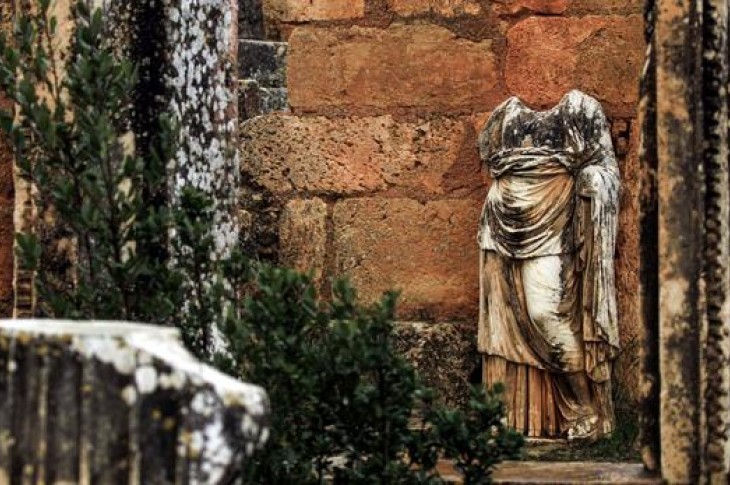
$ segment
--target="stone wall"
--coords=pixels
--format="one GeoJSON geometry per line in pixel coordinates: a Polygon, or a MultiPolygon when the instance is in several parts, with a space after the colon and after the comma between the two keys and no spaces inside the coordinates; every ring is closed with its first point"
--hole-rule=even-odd
{"type": "Polygon", "coordinates": [[[273,113],[251,119],[242,125],[242,218],[247,247],[263,257],[313,272],[325,293],[331,276],[348,274],[366,302],[391,288],[402,289],[398,318],[436,323],[461,322],[476,326],[478,287],[477,220],[489,182],[477,155],[476,138],[491,109],[510,95],[517,95],[534,108],[551,108],[570,88],[579,88],[600,99],[609,117],[624,184],[617,256],[617,278],[623,342],[629,349],[619,369],[628,388],[634,388],[638,329],[638,137],[636,114],[639,75],[644,55],[641,0],[352,0],[262,0],[268,39],[288,42],[288,90],[291,113],[273,113]]]}

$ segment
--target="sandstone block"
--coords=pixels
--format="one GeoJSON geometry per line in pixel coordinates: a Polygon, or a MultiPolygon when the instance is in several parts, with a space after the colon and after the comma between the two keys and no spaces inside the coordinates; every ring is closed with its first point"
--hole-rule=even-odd
{"type": "Polygon", "coordinates": [[[428,25],[395,25],[385,29],[356,27],[331,29],[297,28],[290,37],[289,75],[288,79],[292,106],[309,111],[324,107],[386,109],[391,108],[423,108],[433,111],[448,109],[490,109],[502,96],[498,91],[498,69],[491,40],[475,42],[460,38],[444,27],[428,25]]]}
{"type": "Polygon", "coordinates": [[[298,193],[348,195],[387,191],[421,198],[430,195],[462,196],[482,189],[480,166],[475,146],[475,131],[469,119],[459,120],[440,118],[418,122],[397,122],[390,116],[337,119],[321,117],[299,117],[288,115],[273,115],[249,120],[241,126],[242,139],[241,143],[242,169],[248,177],[275,194],[298,193]]]}
{"type": "Polygon", "coordinates": [[[570,13],[617,14],[625,14],[634,13],[639,14],[643,12],[644,0],[570,0],[569,9],[570,13]]]}
{"type": "Polygon", "coordinates": [[[496,3],[496,9],[499,14],[514,14],[524,12],[532,12],[544,14],[561,14],[565,12],[567,8],[569,0],[498,0],[496,3]]]}
{"type": "Polygon", "coordinates": [[[280,222],[280,255],[282,263],[299,271],[304,272],[311,271],[315,282],[321,283],[325,267],[325,262],[327,235],[326,231],[327,215],[327,204],[319,198],[305,200],[301,199],[290,200],[285,207],[280,222]]]}
{"type": "Polygon", "coordinates": [[[264,0],[263,8],[265,17],[284,22],[300,22],[334,20],[351,19],[364,16],[365,10],[365,0],[264,0]]]}
{"type": "Polygon", "coordinates": [[[334,248],[337,271],[349,276],[364,301],[376,301],[386,290],[401,289],[398,316],[405,319],[446,320],[455,319],[472,322],[476,318],[478,307],[478,249],[476,243],[477,224],[482,201],[475,199],[434,201],[423,204],[409,199],[362,198],[345,200],[336,204],[334,210],[334,248]]]}
{"type": "Polygon", "coordinates": [[[399,15],[408,16],[433,13],[445,17],[454,17],[464,15],[477,15],[482,13],[482,7],[478,0],[389,0],[388,7],[393,11],[399,15]]]}
{"type": "Polygon", "coordinates": [[[507,32],[508,50],[506,65],[506,80],[509,90],[531,105],[538,107],[552,107],[569,89],[578,88],[596,97],[604,106],[609,114],[633,116],[638,98],[638,80],[644,57],[642,20],[639,16],[621,17],[607,17],[590,16],[579,18],[533,17],[520,22],[507,32]]]}

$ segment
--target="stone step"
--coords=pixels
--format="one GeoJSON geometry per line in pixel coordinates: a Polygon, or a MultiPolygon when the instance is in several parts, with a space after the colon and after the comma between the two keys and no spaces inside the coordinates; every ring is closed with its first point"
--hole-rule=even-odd
{"type": "Polygon", "coordinates": [[[526,485],[530,484],[551,485],[602,485],[607,484],[642,485],[658,485],[662,483],[661,479],[655,475],[647,472],[642,464],[634,463],[575,462],[526,462],[505,462],[498,467],[493,476],[493,483],[501,485],[526,485]]]}
{"type": "MultiPolygon", "coordinates": [[[[497,467],[492,477],[494,485],[606,485],[610,484],[631,485],[658,485],[663,483],[659,477],[646,471],[642,464],[634,463],[576,462],[549,462],[513,461],[503,463],[497,467]]],[[[451,462],[441,461],[438,467],[440,475],[447,483],[458,485],[464,483],[451,462]]]]}

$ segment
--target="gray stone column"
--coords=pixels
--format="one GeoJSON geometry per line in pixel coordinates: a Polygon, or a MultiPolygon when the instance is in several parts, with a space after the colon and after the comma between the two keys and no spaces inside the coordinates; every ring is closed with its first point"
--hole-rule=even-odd
{"type": "MultiPolygon", "coordinates": [[[[659,419],[652,431],[656,439],[647,442],[658,454],[647,453],[648,465],[658,458],[663,478],[672,483],[727,483],[730,466],[730,311],[728,296],[730,292],[730,199],[728,147],[728,7],[725,0],[652,0],[647,3],[649,57],[643,80],[643,137],[642,158],[645,171],[642,241],[643,256],[642,294],[644,322],[650,337],[656,337],[656,346],[648,349],[645,369],[648,373],[649,403],[659,403],[659,419]]],[[[657,412],[648,405],[645,412],[657,412]]]]}
{"type": "Polygon", "coordinates": [[[0,483],[127,483],[131,484],[184,483],[227,484],[240,473],[247,460],[267,439],[268,399],[261,388],[234,380],[198,362],[181,346],[177,330],[130,323],[17,320],[0,322],[0,483]]]}

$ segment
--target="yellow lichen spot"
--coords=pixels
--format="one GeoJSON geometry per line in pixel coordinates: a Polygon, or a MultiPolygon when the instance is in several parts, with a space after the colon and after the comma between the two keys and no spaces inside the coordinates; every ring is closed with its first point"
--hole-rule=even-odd
{"type": "Polygon", "coordinates": [[[187,448],[190,444],[192,439],[192,435],[189,431],[185,430],[185,431],[181,432],[179,438],[180,443],[187,448]]]}
{"type": "Polygon", "coordinates": [[[152,418],[155,420],[159,420],[162,418],[162,414],[160,410],[158,409],[154,409],[152,412],[152,418]]]}
{"type": "Polygon", "coordinates": [[[26,345],[32,340],[32,336],[26,332],[20,332],[15,336],[15,340],[22,345],[26,345]]]}
{"type": "Polygon", "coordinates": [[[163,422],[162,426],[164,431],[173,431],[176,425],[176,420],[171,417],[167,417],[163,422]]]}

